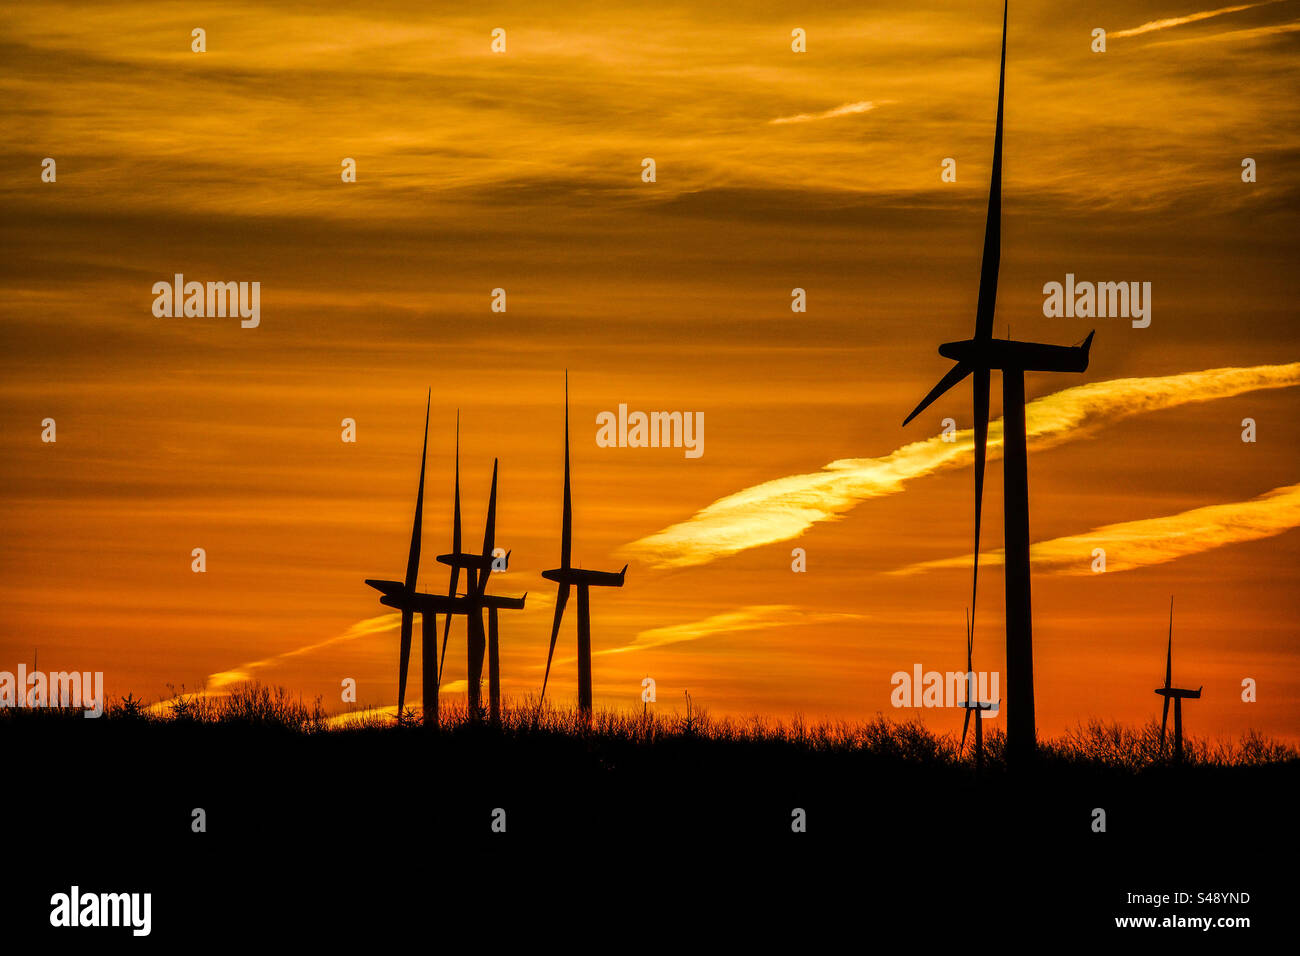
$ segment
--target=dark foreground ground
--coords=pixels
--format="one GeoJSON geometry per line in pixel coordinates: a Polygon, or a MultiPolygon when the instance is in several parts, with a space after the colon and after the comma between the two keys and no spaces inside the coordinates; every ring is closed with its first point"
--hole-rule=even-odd
{"type": "Polygon", "coordinates": [[[51,942],[140,946],[357,939],[361,945],[403,938],[431,950],[469,933],[491,951],[511,939],[551,949],[698,949],[797,934],[805,949],[911,940],[920,948],[1131,937],[1138,946],[1212,941],[1218,949],[1286,930],[1297,916],[1294,878],[1300,762],[1270,758],[1251,765],[1126,765],[1084,745],[1046,750],[1033,770],[1008,775],[995,737],[991,767],[978,782],[968,760],[955,761],[949,742],[913,727],[843,736],[763,737],[675,727],[638,735],[628,720],[606,733],[458,725],[431,739],[415,727],[303,733],[272,724],[63,719],[0,720],[0,748],[7,772],[4,798],[6,888],[0,898],[0,926],[7,942],[45,933],[51,942]],[[152,892],[152,933],[137,940],[125,929],[51,929],[50,896],[75,884],[84,892],[152,892]],[[1251,928],[1115,928],[1116,916],[1248,917],[1251,928]],[[1159,908],[1129,902],[1129,893],[1181,894],[1159,908]],[[1212,893],[1249,894],[1230,902],[1196,902],[1212,893]],[[206,832],[192,832],[193,809],[206,812],[206,832]],[[806,814],[806,833],[791,830],[796,808],[806,814]],[[1105,833],[1093,830],[1094,810],[1105,810],[1105,833]]]}

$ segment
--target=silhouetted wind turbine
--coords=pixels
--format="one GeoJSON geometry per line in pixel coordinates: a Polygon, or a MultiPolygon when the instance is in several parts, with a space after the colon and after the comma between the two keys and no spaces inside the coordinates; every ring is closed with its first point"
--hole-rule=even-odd
{"type": "Polygon", "coordinates": [[[577,648],[579,711],[585,721],[590,723],[593,705],[591,671],[591,647],[589,601],[589,588],[593,586],[606,587],[623,587],[627,565],[618,573],[573,568],[571,564],[572,536],[572,517],[567,376],[566,372],[565,401],[565,461],[562,522],[561,568],[543,571],[543,578],[557,582],[557,595],[545,675],[537,710],[540,714],[560,626],[571,586],[576,586],[578,593],[577,648]]]}
{"type": "Polygon", "coordinates": [[[1195,690],[1175,688],[1172,685],[1172,633],[1173,597],[1171,596],[1169,629],[1166,672],[1164,686],[1155,690],[1156,694],[1164,697],[1160,742],[1161,754],[1164,750],[1170,699],[1174,701],[1175,720],[1174,739],[1174,762],[1181,762],[1183,758],[1181,703],[1183,698],[1200,699],[1203,686],[1195,690]]]}
{"type": "MultiPolygon", "coordinates": [[[[418,491],[405,582],[399,582],[375,579],[366,579],[366,584],[382,592],[381,604],[401,611],[401,634],[400,638],[398,714],[399,720],[403,712],[415,609],[414,598],[418,573],[422,525],[422,512],[431,389],[426,399],[426,419],[418,491]]],[[[425,623],[422,615],[422,631],[425,623]]]]}
{"type": "MultiPolygon", "coordinates": [[[[467,617],[467,690],[470,719],[478,719],[481,714],[481,683],[485,649],[489,657],[490,718],[496,723],[500,717],[500,703],[498,625],[497,612],[501,609],[522,609],[526,598],[509,598],[485,594],[488,579],[494,568],[494,543],[498,462],[494,459],[494,465],[482,554],[455,552],[438,556],[437,561],[467,570],[467,593],[463,599],[467,617]],[[488,610],[489,620],[488,634],[484,634],[483,609],[488,610]]],[[[454,527],[454,547],[459,543],[459,485],[457,476],[457,520],[454,527]]],[[[503,559],[503,570],[508,567],[510,552],[503,559]]]]}
{"type": "Polygon", "coordinates": [[[976,714],[975,729],[976,775],[982,774],[983,758],[982,711],[996,710],[999,702],[986,702],[978,700],[978,685],[973,668],[973,621],[968,610],[967,617],[967,644],[968,656],[966,684],[967,699],[959,704],[965,711],[959,757],[964,749],[964,743],[973,713],[976,714]]]}
{"type": "Polygon", "coordinates": [[[1030,759],[1036,747],[1033,684],[1024,377],[1024,371],[1082,372],[1087,369],[1093,332],[1078,346],[1066,347],[992,338],[1000,254],[1002,149],[1006,51],[1007,11],[1005,3],[994,153],[974,338],[940,345],[938,352],[956,363],[904,421],[904,426],[949,389],[972,374],[974,395],[975,465],[975,538],[972,583],[972,619],[977,583],[983,484],[987,449],[991,370],[1002,370],[1004,443],[1004,524],[1006,615],[1007,705],[1007,751],[1009,764],[1030,759]]]}

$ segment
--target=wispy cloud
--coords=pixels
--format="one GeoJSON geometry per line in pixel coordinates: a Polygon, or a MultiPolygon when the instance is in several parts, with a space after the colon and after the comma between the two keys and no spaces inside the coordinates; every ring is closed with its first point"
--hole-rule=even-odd
{"type": "Polygon", "coordinates": [[[1197,35],[1164,41],[1153,45],[1183,45],[1191,43],[1242,41],[1300,31],[1300,20],[1283,23],[1221,32],[1204,35],[1197,35]]]}
{"type": "Polygon", "coordinates": [[[1108,37],[1113,38],[1129,37],[1180,26],[1224,15],[1273,4],[1281,0],[1264,0],[1261,2],[1237,5],[1189,14],[1184,16],[1167,18],[1146,22],[1137,27],[1108,33],[1108,37]]]}
{"type": "Polygon", "coordinates": [[[806,611],[791,605],[750,605],[738,610],[716,614],[700,620],[669,625],[640,632],[632,642],[626,645],[597,652],[601,654],[617,654],[708,638],[721,634],[784,627],[795,625],[833,621],[861,619],[862,615],[847,613],[806,611]]]}
{"type": "Polygon", "coordinates": [[[810,122],[865,113],[875,110],[879,104],[873,101],[860,101],[841,105],[832,109],[817,113],[804,113],[770,120],[771,124],[785,124],[810,122]]]}
{"type": "MultiPolygon", "coordinates": [[[[1105,549],[1107,572],[1130,570],[1169,561],[1225,546],[1281,534],[1300,525],[1300,484],[1277,488],[1248,501],[1214,505],[1167,516],[1106,525],[1085,534],[1063,537],[1031,545],[1031,560],[1035,570],[1078,575],[1091,574],[1093,548],[1105,549]]],[[[921,562],[889,573],[910,574],[945,568],[969,568],[972,556],[921,562]]],[[[1003,550],[981,553],[981,563],[1002,564],[1003,550]]]]}
{"type": "MultiPolygon", "coordinates": [[[[774,479],[717,500],[688,519],[633,542],[623,550],[658,568],[701,565],[745,550],[796,538],[815,523],[837,518],[864,500],[898,493],[912,479],[965,465],[973,459],[973,430],[958,431],[953,442],[945,442],[938,436],[908,444],[881,458],[844,459],[829,463],[818,472],[774,479]]],[[[1215,369],[1162,377],[1117,379],[1074,387],[1037,399],[1026,406],[1027,439],[1035,448],[1044,449],[1075,439],[1108,422],[1186,404],[1220,399],[1260,389],[1300,385],[1300,363],[1281,365],[1215,369]]],[[[989,456],[1001,454],[1002,420],[990,423],[989,456]]]]}
{"type": "MultiPolygon", "coordinates": [[[[728,634],[809,624],[863,619],[865,615],[843,612],[824,612],[808,611],[792,605],[750,605],[734,610],[720,613],[701,619],[641,631],[629,644],[594,652],[593,656],[612,655],[644,650],[728,634]]],[[[575,657],[556,658],[552,665],[571,663],[575,657]]]]}
{"type": "Polygon", "coordinates": [[[209,675],[207,679],[205,693],[211,694],[228,686],[251,679],[254,671],[275,666],[284,661],[332,645],[379,633],[396,630],[400,627],[401,613],[391,613],[363,620],[352,625],[341,634],[276,655],[256,661],[241,664],[236,667],[209,675]]]}

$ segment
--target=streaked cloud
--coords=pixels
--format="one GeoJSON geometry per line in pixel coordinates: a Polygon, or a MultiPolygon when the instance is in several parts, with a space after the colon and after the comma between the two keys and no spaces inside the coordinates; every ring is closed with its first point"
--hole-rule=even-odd
{"type": "Polygon", "coordinates": [[[1262,2],[1230,6],[1181,16],[1149,21],[1131,29],[1116,31],[1107,34],[1110,39],[1134,36],[1184,25],[1224,15],[1243,11],[1280,2],[1280,0],[1264,0],[1262,2]]]}
{"type": "Polygon", "coordinates": [[[728,633],[776,628],[802,624],[861,619],[863,615],[847,613],[810,612],[791,605],[751,605],[735,611],[720,613],[700,620],[665,626],[640,632],[632,642],[626,645],[597,652],[602,655],[616,654],[648,649],[682,642],[698,640],[728,633]]]}
{"type": "MultiPolygon", "coordinates": [[[[771,605],[752,605],[694,620],[642,631],[628,644],[594,652],[592,657],[628,653],[734,633],[820,623],[861,620],[866,616],[854,613],[809,611],[793,605],[775,604],[771,605]]],[[[576,658],[570,656],[556,659],[551,666],[572,663],[576,658]]]]}
{"type": "Polygon", "coordinates": [[[1157,45],[1176,45],[1217,41],[1249,40],[1264,37],[1293,32],[1300,30],[1300,20],[1283,23],[1186,37],[1175,40],[1163,41],[1157,45]]]}
{"type": "MultiPolygon", "coordinates": [[[[625,551],[655,567],[684,567],[704,564],[752,548],[794,539],[816,523],[837,518],[864,500],[898,493],[909,480],[965,465],[973,460],[974,442],[973,429],[959,431],[951,443],[936,436],[908,444],[881,458],[845,459],[831,462],[817,472],[774,479],[717,500],[688,519],[631,543],[625,551]]],[[[1261,389],[1300,385],[1300,363],[1281,365],[1215,369],[1161,377],[1118,379],[1072,387],[1030,402],[1026,407],[1027,440],[1037,449],[1047,448],[1075,439],[1108,422],[1191,403],[1210,401],[1261,389]]],[[[1002,420],[990,424],[988,448],[991,457],[1001,453],[1002,420]]]]}
{"type": "MultiPolygon", "coordinates": [[[[1090,574],[1093,548],[1105,549],[1107,572],[1122,571],[1163,563],[1224,546],[1279,535],[1300,525],[1300,484],[1276,488],[1251,500],[1197,508],[1179,514],[1106,525],[1085,534],[1063,537],[1031,545],[1031,561],[1035,570],[1077,575],[1090,574]]],[[[903,575],[946,568],[969,568],[972,556],[959,557],[918,563],[889,573],[903,575]]],[[[1002,549],[981,554],[981,563],[1002,564],[1004,556],[1002,549]]]]}
{"type": "Polygon", "coordinates": [[[771,120],[770,124],[786,124],[810,122],[866,113],[875,110],[879,104],[872,101],[858,101],[860,102],[847,103],[829,110],[817,113],[803,113],[791,116],[782,117],[771,120]]]}
{"type": "Polygon", "coordinates": [[[401,613],[391,613],[359,621],[340,634],[332,637],[263,659],[242,664],[230,669],[208,675],[205,693],[211,694],[226,687],[252,679],[255,671],[276,666],[285,661],[332,645],[379,633],[397,630],[401,623],[401,613]]]}
{"type": "MultiPolygon", "coordinates": [[[[255,679],[257,671],[275,667],[291,659],[312,653],[329,646],[376,634],[397,631],[401,624],[401,613],[390,613],[359,621],[335,636],[256,661],[246,663],[209,675],[203,690],[192,696],[215,697],[224,696],[230,686],[255,679]]],[[[345,726],[350,723],[363,721],[368,716],[395,717],[397,709],[394,705],[344,713],[331,718],[326,722],[332,726],[345,726]]],[[[465,692],[467,680],[458,680],[441,684],[440,693],[465,692]]],[[[169,699],[152,705],[151,710],[162,712],[172,705],[169,699]]],[[[414,698],[407,701],[407,707],[422,707],[422,699],[414,698]]]]}

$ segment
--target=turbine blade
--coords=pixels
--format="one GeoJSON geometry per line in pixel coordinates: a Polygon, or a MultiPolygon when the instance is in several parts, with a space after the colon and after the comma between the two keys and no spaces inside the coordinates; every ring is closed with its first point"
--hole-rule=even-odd
{"type": "Polygon", "coordinates": [[[1172,628],[1173,606],[1173,597],[1171,596],[1169,631],[1167,649],[1167,663],[1165,679],[1165,689],[1171,688],[1172,684],[1172,628]]]}
{"type": "MultiPolygon", "coordinates": [[[[453,524],[453,536],[452,549],[453,553],[461,553],[461,515],[459,469],[459,410],[457,416],[456,450],[455,459],[454,505],[453,524]]],[[[453,566],[453,576],[458,569],[453,566]]]]}
{"type": "MultiPolygon", "coordinates": [[[[461,551],[461,516],[459,470],[459,409],[457,415],[455,465],[454,500],[452,553],[458,555],[461,551]]],[[[438,672],[439,686],[444,669],[445,657],[453,615],[449,612],[445,617],[444,632],[438,672]]],[[[450,570],[448,597],[455,598],[459,583],[460,567],[454,563],[450,570]]]]}
{"type": "Polygon", "coordinates": [[[427,457],[427,443],[431,389],[426,404],[426,420],[419,483],[410,549],[405,581],[408,590],[415,591],[420,555],[422,524],[422,508],[426,461],[427,457]]]}
{"type": "Polygon", "coordinates": [[[1170,699],[1167,695],[1164,700],[1160,739],[1160,749],[1162,753],[1164,751],[1169,709],[1170,699]]]}
{"type": "Polygon", "coordinates": [[[571,487],[570,476],[570,452],[568,398],[568,378],[566,370],[565,399],[565,458],[562,527],[562,546],[561,569],[569,569],[571,565],[572,525],[571,487]]]}
{"type": "Polygon", "coordinates": [[[485,558],[490,558],[493,553],[495,533],[495,526],[498,468],[498,460],[494,458],[494,465],[485,530],[483,552],[485,558]]]}
{"type": "Polygon", "coordinates": [[[968,658],[966,696],[967,708],[965,712],[961,742],[959,749],[959,758],[964,750],[964,745],[971,717],[970,705],[972,701],[973,688],[971,678],[973,674],[972,666],[972,651],[973,635],[972,620],[969,607],[966,618],[968,658]]]}
{"type": "Polygon", "coordinates": [[[982,499],[987,453],[987,440],[989,424],[990,382],[992,372],[987,368],[975,369],[973,382],[975,433],[975,508],[974,549],[972,581],[971,615],[972,629],[976,602],[982,515],[982,499]]]}
{"type": "Polygon", "coordinates": [[[566,582],[558,586],[556,603],[545,674],[538,707],[540,713],[541,703],[545,693],[559,630],[571,586],[566,582]]]}
{"type": "Polygon", "coordinates": [[[972,371],[972,367],[962,362],[957,362],[943,377],[908,416],[903,420],[903,426],[905,426],[940,396],[949,389],[960,382],[972,371]]]}
{"type": "Polygon", "coordinates": [[[493,557],[495,534],[498,460],[494,459],[494,465],[484,537],[483,550],[483,557],[485,565],[475,577],[477,585],[476,593],[481,597],[485,592],[487,581],[491,571],[491,561],[493,557]]]}
{"type": "Polygon", "coordinates": [[[413,611],[409,609],[403,609],[401,623],[401,637],[399,663],[399,688],[398,711],[399,720],[403,711],[412,638],[413,618],[413,611]]]}
{"type": "Polygon", "coordinates": [[[967,674],[973,673],[973,661],[972,657],[973,651],[973,629],[969,607],[966,614],[967,620],[967,639],[968,661],[967,674]]]}
{"type": "Polygon", "coordinates": [[[453,614],[448,612],[445,616],[445,624],[444,633],[441,651],[439,658],[438,675],[438,684],[439,690],[441,685],[441,677],[444,672],[445,656],[448,644],[450,625],[453,614]]]}
{"type": "Polygon", "coordinates": [[[1000,238],[1002,157],[1007,19],[1007,11],[1004,3],[1004,16],[998,102],[995,130],[995,140],[978,301],[975,334],[975,340],[991,340],[1000,260],[1000,238]]]}

